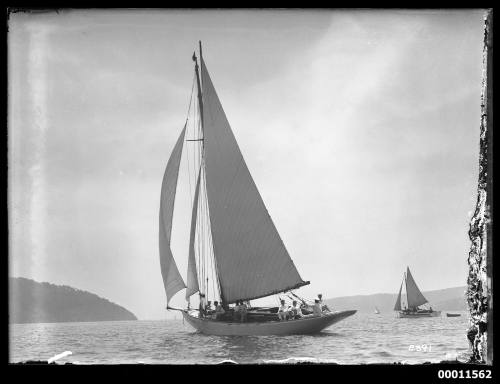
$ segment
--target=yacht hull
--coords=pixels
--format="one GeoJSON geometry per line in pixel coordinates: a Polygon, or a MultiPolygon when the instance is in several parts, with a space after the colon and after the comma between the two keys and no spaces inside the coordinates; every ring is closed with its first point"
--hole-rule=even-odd
{"type": "Polygon", "coordinates": [[[187,312],[183,311],[184,319],[195,329],[203,334],[225,336],[270,335],[312,334],[317,333],[330,326],[356,313],[356,310],[343,311],[326,313],[319,317],[305,317],[300,319],[284,321],[252,322],[243,322],[245,323],[236,322],[216,321],[212,319],[199,318],[196,311],[187,312]]]}
{"type": "Polygon", "coordinates": [[[399,312],[398,315],[399,318],[413,318],[432,317],[438,317],[441,315],[441,311],[431,311],[433,312],[409,313],[399,312]]]}

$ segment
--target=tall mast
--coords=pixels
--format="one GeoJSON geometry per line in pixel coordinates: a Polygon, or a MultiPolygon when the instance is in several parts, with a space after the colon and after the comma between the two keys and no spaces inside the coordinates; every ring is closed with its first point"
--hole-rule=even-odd
{"type": "MultiPolygon", "coordinates": [[[[202,85],[202,79],[200,75],[200,71],[197,60],[195,51],[192,58],[195,63],[195,69],[197,81],[198,97],[202,136],[203,136],[201,140],[202,149],[201,153],[202,157],[202,164],[204,164],[205,153],[204,136],[205,138],[204,127],[203,100],[202,85]]],[[[220,298],[222,303],[226,303],[225,302],[222,291],[220,288],[220,282],[217,265],[216,259],[214,254],[213,263],[215,275],[219,288],[219,292],[220,298]]],[[[202,55],[202,48],[201,41],[199,41],[200,66],[204,65],[203,64],[202,55]]],[[[208,214],[210,223],[210,233],[212,236],[212,231],[211,218],[208,214]]],[[[208,275],[207,277],[206,286],[208,291],[208,275]]],[[[208,200],[206,202],[209,209],[208,200]]],[[[214,248],[211,249],[215,252],[214,248]]],[[[205,178],[206,176],[205,172],[204,174],[205,178]]],[[[206,185],[206,179],[205,181],[205,187],[206,185]]],[[[213,242],[212,245],[213,248],[213,242]]]]}
{"type": "MultiPolygon", "coordinates": [[[[192,60],[195,62],[195,71],[197,83],[197,93],[199,109],[200,119],[203,133],[203,106],[202,93],[199,70],[198,61],[196,56],[196,52],[193,52],[192,60]]],[[[201,276],[200,274],[199,289],[200,293],[205,293],[206,296],[208,292],[203,292],[204,283],[202,274],[201,276]]],[[[196,139],[202,141],[202,149],[201,153],[203,157],[203,139],[196,139]]],[[[197,267],[202,270],[203,270],[201,265],[197,267]]],[[[200,159],[200,164],[202,163],[202,159],[200,159]]],[[[202,262],[200,257],[200,259],[201,264],[202,262]]],[[[200,171],[201,173],[201,168],[200,171]]],[[[207,288],[208,290],[208,285],[207,288]]]]}

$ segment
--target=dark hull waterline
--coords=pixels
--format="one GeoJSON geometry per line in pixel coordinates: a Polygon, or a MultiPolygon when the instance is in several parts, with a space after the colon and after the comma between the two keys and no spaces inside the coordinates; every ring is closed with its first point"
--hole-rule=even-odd
{"type": "Polygon", "coordinates": [[[438,317],[441,315],[441,311],[433,311],[431,312],[398,312],[398,317],[401,318],[417,318],[434,317],[438,317]]]}
{"type": "Polygon", "coordinates": [[[243,336],[248,335],[281,335],[304,334],[312,334],[321,332],[324,329],[356,313],[356,310],[343,311],[326,313],[321,316],[315,317],[307,317],[299,319],[285,321],[251,322],[235,322],[217,321],[212,319],[200,318],[197,315],[197,311],[183,312],[184,319],[195,329],[203,334],[224,336],[233,335],[243,336]]]}

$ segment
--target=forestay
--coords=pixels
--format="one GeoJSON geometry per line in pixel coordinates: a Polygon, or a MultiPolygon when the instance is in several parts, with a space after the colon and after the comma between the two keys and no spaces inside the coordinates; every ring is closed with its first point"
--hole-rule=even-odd
{"type": "Polygon", "coordinates": [[[174,205],[179,169],[186,127],[184,127],[176,143],[166,167],[162,183],[160,202],[159,229],[159,242],[160,264],[167,300],[167,306],[173,295],[186,286],[179,272],[172,253],[170,246],[174,205]]]}
{"type": "Polygon", "coordinates": [[[210,78],[205,64],[202,58],[203,116],[207,193],[210,210],[211,227],[222,298],[228,304],[240,299],[253,299],[299,287],[309,283],[302,280],[275,227],[246,165],[210,78]]]}

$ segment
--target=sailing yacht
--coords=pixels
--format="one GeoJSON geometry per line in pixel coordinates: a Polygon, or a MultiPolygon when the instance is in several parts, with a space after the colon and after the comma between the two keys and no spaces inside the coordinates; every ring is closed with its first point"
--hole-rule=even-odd
{"type": "Polygon", "coordinates": [[[160,264],[167,301],[167,309],[181,311],[184,318],[191,326],[202,333],[214,335],[279,335],[316,333],[333,324],[354,314],[355,310],[330,312],[324,311],[321,316],[307,315],[297,319],[280,321],[277,313],[278,307],[265,307],[249,308],[246,322],[233,321],[231,304],[270,296],[292,291],[310,283],[302,279],[275,227],[240,151],[213,84],[203,58],[200,41],[200,67],[195,52],[193,56],[196,82],[197,98],[191,96],[194,101],[195,128],[187,140],[188,118],[177,140],[167,164],[162,183],[160,202],[159,233],[160,264]],[[192,207],[186,284],[179,272],[171,250],[171,236],[174,205],[181,157],[184,145],[197,146],[192,151],[196,156],[191,163],[195,170],[196,178],[192,207]],[[218,300],[226,311],[223,317],[216,319],[205,315],[203,308],[199,310],[190,308],[189,299],[197,293],[204,300],[218,300]],[[173,295],[186,288],[187,309],[171,307],[169,303],[173,295]]]}
{"type": "Polygon", "coordinates": [[[376,314],[380,314],[380,313],[379,309],[375,306],[375,310],[374,313],[376,314]]]}
{"type": "Polygon", "coordinates": [[[423,295],[419,289],[408,267],[406,273],[404,273],[403,278],[394,308],[394,311],[398,311],[398,317],[403,318],[437,317],[441,315],[441,311],[434,311],[430,305],[427,309],[419,307],[429,302],[423,295]],[[406,307],[402,301],[402,290],[404,284],[406,291],[406,307]]]}

